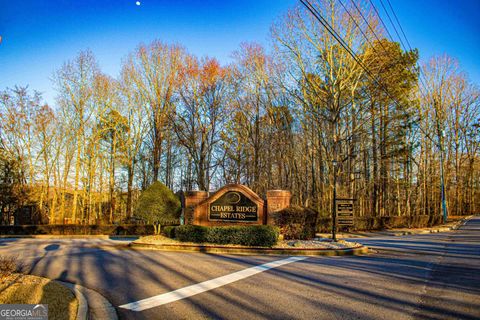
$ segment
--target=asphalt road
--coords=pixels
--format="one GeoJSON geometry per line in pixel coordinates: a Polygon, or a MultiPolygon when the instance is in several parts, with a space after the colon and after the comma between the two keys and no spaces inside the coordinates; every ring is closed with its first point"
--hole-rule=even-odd
{"type": "MultiPolygon", "coordinates": [[[[457,231],[435,234],[395,237],[373,238],[355,240],[379,250],[376,254],[354,257],[312,257],[280,266],[184,299],[140,311],[116,308],[120,319],[480,319],[480,218],[473,218],[457,231]]],[[[197,253],[164,252],[145,250],[140,251],[116,249],[108,246],[117,241],[92,239],[60,240],[32,239],[2,239],[0,243],[0,254],[17,255],[27,272],[55,279],[77,283],[102,293],[115,307],[169,292],[263,264],[285,259],[285,256],[258,256],[212,255],[197,253]]]]}

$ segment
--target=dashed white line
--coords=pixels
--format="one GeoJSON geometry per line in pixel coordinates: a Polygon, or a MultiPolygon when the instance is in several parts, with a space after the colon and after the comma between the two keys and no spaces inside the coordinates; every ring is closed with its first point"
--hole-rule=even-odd
{"type": "Polygon", "coordinates": [[[128,309],[134,311],[141,311],[193,296],[231,283],[271,269],[279,267],[290,263],[306,259],[309,257],[291,257],[284,259],[275,261],[249,268],[223,276],[196,284],[179,289],[134,302],[118,306],[121,308],[128,309]]]}

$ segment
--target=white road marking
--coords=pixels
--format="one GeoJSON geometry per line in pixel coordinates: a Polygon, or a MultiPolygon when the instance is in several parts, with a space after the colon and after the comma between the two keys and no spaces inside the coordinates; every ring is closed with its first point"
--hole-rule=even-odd
{"type": "Polygon", "coordinates": [[[210,280],[169,292],[165,293],[145,299],[119,306],[120,308],[129,309],[133,311],[141,311],[162,305],[179,300],[205,292],[257,274],[262,272],[294,262],[303,260],[309,257],[291,257],[289,258],[275,261],[249,268],[210,280]]]}

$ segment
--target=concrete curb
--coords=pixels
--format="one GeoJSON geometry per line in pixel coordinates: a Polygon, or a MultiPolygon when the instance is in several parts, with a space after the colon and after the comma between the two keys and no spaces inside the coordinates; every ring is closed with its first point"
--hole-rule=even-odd
{"type": "MultiPolygon", "coordinates": [[[[428,229],[424,229],[400,230],[396,231],[393,229],[382,230],[363,232],[365,233],[360,232],[357,234],[337,234],[338,239],[357,239],[361,238],[382,237],[401,236],[410,235],[427,234],[445,232],[456,230],[461,226],[465,224],[467,221],[476,216],[472,215],[471,216],[467,216],[455,222],[453,222],[448,225],[443,225],[436,227],[432,227],[428,229]]],[[[328,237],[330,234],[322,233],[317,233],[321,237],[328,237]]]]}
{"type": "Polygon", "coordinates": [[[80,290],[79,288],[80,286],[75,284],[61,281],[57,280],[52,280],[70,289],[73,293],[78,301],[78,306],[76,319],[79,320],[87,320],[88,310],[88,305],[87,300],[80,290]]]}
{"type": "Polygon", "coordinates": [[[468,216],[458,221],[452,226],[452,230],[456,230],[461,226],[465,225],[467,221],[475,217],[475,215],[471,215],[469,216],[468,216]]]}
{"type": "Polygon", "coordinates": [[[115,309],[111,303],[102,295],[96,291],[82,286],[77,284],[55,280],[56,281],[72,290],[79,301],[79,309],[77,313],[77,320],[97,319],[108,320],[119,320],[115,309]],[[81,299],[82,301],[82,309],[81,306],[81,299]]]}
{"type": "Polygon", "coordinates": [[[313,256],[339,256],[368,254],[369,248],[364,246],[360,246],[352,248],[336,249],[299,248],[273,248],[251,247],[239,247],[217,246],[196,245],[170,244],[133,243],[128,244],[133,249],[144,249],[164,251],[173,251],[196,252],[216,254],[230,254],[251,255],[255,254],[266,255],[290,255],[313,256]]]}
{"type": "Polygon", "coordinates": [[[399,248],[393,248],[379,247],[373,246],[369,248],[371,249],[370,253],[377,254],[385,253],[396,254],[402,253],[403,254],[425,255],[434,256],[443,256],[444,254],[445,253],[438,252],[424,251],[411,249],[399,248]]]}

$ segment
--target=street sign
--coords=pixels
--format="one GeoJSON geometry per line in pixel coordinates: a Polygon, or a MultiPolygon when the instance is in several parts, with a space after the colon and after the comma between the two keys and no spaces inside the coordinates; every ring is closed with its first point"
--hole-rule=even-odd
{"type": "Polygon", "coordinates": [[[336,212],[337,220],[337,225],[342,226],[353,226],[354,224],[353,199],[339,199],[337,198],[335,202],[336,204],[335,208],[336,212]]]}

